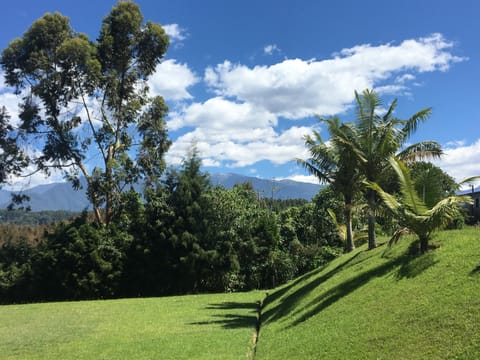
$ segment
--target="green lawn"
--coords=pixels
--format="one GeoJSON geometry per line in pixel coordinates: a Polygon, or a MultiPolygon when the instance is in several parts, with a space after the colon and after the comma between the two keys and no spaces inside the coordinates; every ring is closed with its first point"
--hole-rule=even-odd
{"type": "Polygon", "coordinates": [[[0,356],[1,360],[14,359],[223,359],[246,359],[246,355],[252,345],[252,337],[255,329],[257,310],[257,300],[263,295],[258,292],[210,295],[182,296],[177,297],[53,303],[22,305],[0,306],[0,356]]]}
{"type": "Polygon", "coordinates": [[[445,231],[437,234],[433,242],[438,248],[421,256],[411,254],[408,249],[413,239],[402,239],[399,244],[390,249],[383,245],[373,251],[368,251],[363,247],[334,261],[327,268],[313,272],[294,282],[271,292],[264,309],[256,359],[447,359],[480,359],[480,229],[469,228],[461,231],[445,231]]]}
{"type": "MultiPolygon", "coordinates": [[[[423,255],[413,255],[410,249],[412,238],[403,239],[391,249],[384,245],[372,251],[361,248],[337,259],[323,269],[318,269],[279,288],[269,291],[262,312],[262,323],[255,359],[455,359],[480,359],[480,229],[468,228],[460,231],[445,231],[436,235],[433,242],[439,247],[423,255]]],[[[257,311],[257,301],[265,297],[265,292],[244,293],[120,300],[0,306],[0,359],[246,359],[251,349],[257,311]]]]}

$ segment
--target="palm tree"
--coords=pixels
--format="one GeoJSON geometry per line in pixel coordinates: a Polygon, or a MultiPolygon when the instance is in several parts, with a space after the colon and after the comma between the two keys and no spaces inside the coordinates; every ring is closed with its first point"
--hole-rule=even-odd
{"type": "Polygon", "coordinates": [[[356,157],[345,144],[348,138],[344,138],[344,142],[339,140],[342,137],[346,137],[348,133],[346,125],[341,123],[338,117],[333,117],[325,119],[318,119],[326,124],[330,135],[330,141],[325,143],[318,132],[314,131],[312,136],[309,135],[305,137],[305,144],[310,153],[311,157],[306,160],[300,159],[296,161],[309,172],[317,177],[321,183],[327,184],[331,185],[334,190],[342,194],[344,198],[344,213],[346,221],[345,252],[352,251],[355,247],[353,239],[352,222],[352,215],[353,201],[355,194],[359,191],[361,183],[359,177],[358,167],[356,163],[356,157]]]}
{"type": "MultiPolygon", "coordinates": [[[[386,192],[376,183],[370,183],[370,187],[380,195],[385,204],[396,216],[402,228],[395,233],[391,239],[390,244],[398,240],[400,236],[407,232],[412,232],[417,235],[420,241],[420,252],[423,253],[428,250],[428,245],[432,232],[446,225],[456,217],[459,213],[459,205],[473,202],[469,195],[459,196],[449,196],[439,201],[431,207],[427,206],[415,189],[415,184],[406,165],[399,158],[391,157],[389,162],[396,173],[398,177],[400,185],[400,195],[398,199],[386,192]]],[[[478,177],[472,177],[462,182],[469,182],[478,179],[478,177]]]]}
{"type": "MultiPolygon", "coordinates": [[[[442,153],[440,145],[432,141],[421,142],[410,146],[401,151],[402,147],[417,128],[420,122],[424,122],[431,115],[431,107],[421,110],[408,119],[404,120],[394,117],[394,113],[397,103],[396,99],[391,103],[384,115],[378,115],[384,105],[376,92],[367,89],[360,95],[355,91],[356,105],[356,122],[350,125],[349,136],[340,137],[338,141],[343,141],[351,153],[355,154],[360,173],[365,177],[367,181],[381,183],[385,168],[388,166],[388,160],[391,156],[396,155],[403,160],[410,161],[420,159],[440,157],[442,153]]],[[[368,208],[368,237],[369,249],[376,248],[375,227],[375,211],[377,199],[376,189],[369,187],[365,192],[368,208]]]]}

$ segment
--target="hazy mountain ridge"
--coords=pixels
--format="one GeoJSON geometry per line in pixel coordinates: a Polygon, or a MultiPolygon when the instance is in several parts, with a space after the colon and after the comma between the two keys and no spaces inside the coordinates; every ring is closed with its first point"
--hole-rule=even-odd
{"type": "MultiPolygon", "coordinates": [[[[263,179],[230,173],[228,174],[214,174],[210,175],[211,182],[213,186],[219,185],[231,189],[234,185],[248,182],[252,183],[254,190],[258,193],[260,197],[279,199],[302,199],[311,200],[323,186],[314,184],[298,182],[291,180],[277,180],[263,179]]],[[[85,189],[78,190],[74,190],[69,183],[54,183],[46,185],[40,185],[24,191],[22,193],[30,197],[29,205],[33,211],[54,210],[82,211],[84,209],[89,207],[89,202],[86,196],[85,189]]],[[[12,192],[5,190],[0,190],[0,208],[6,208],[10,201],[10,196],[12,192]]]]}

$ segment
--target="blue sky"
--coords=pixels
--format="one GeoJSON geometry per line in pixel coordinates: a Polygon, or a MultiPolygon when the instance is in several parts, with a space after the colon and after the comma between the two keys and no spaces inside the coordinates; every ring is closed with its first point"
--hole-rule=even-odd
{"type": "MultiPolygon", "coordinates": [[[[310,180],[292,159],[306,156],[302,136],[311,132],[312,128],[322,131],[313,115],[339,115],[345,122],[353,119],[352,108],[355,90],[361,91],[366,87],[377,89],[387,104],[396,97],[399,102],[396,115],[405,118],[426,107],[433,107],[433,115],[417,132],[411,141],[436,140],[444,146],[447,154],[438,164],[458,180],[467,176],[479,174],[480,142],[479,117],[480,43],[480,3],[476,1],[405,1],[399,2],[375,1],[290,1],[276,0],[236,1],[204,0],[148,1],[138,1],[145,19],[161,23],[171,38],[171,46],[164,60],[150,81],[152,91],[166,97],[171,111],[168,120],[169,132],[174,143],[167,158],[170,164],[178,164],[191,144],[195,141],[204,161],[204,169],[211,173],[232,172],[268,178],[290,178],[300,180],[310,180]]],[[[13,39],[22,35],[32,22],[47,12],[57,11],[69,17],[75,30],[96,38],[104,15],[108,13],[115,1],[17,1],[3,3],[0,43],[2,49],[13,39]]],[[[0,100],[15,117],[16,100],[0,82],[0,100]]],[[[38,178],[30,184],[52,181],[38,178]]]]}

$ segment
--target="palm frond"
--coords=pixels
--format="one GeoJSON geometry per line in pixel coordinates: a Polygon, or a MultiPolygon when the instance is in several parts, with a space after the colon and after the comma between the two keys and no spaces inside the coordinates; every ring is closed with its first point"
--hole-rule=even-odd
{"type": "Polygon", "coordinates": [[[394,99],[392,103],[390,105],[386,113],[385,113],[383,117],[383,121],[385,121],[389,120],[392,116],[397,105],[397,99],[394,99]]]}
{"type": "Polygon", "coordinates": [[[414,114],[411,118],[406,121],[402,131],[405,135],[405,140],[409,138],[411,134],[412,134],[416,131],[418,126],[420,122],[424,122],[430,117],[432,112],[432,108],[430,107],[425,109],[424,109],[414,114]]]}
{"type": "Polygon", "coordinates": [[[331,208],[327,208],[327,211],[334,223],[338,233],[342,241],[346,241],[347,235],[347,230],[346,225],[339,224],[336,215],[332,209],[331,208]]]}
{"type": "Polygon", "coordinates": [[[405,162],[410,162],[422,160],[427,159],[435,159],[439,158],[444,154],[440,144],[434,141],[424,141],[409,146],[396,155],[399,159],[405,162]]]}
{"type": "Polygon", "coordinates": [[[320,183],[329,184],[332,180],[331,173],[328,168],[322,168],[322,166],[317,166],[320,164],[313,163],[308,160],[300,159],[298,158],[294,160],[296,160],[297,164],[301,166],[305,169],[311,174],[317,177],[320,183]]]}
{"type": "Polygon", "coordinates": [[[382,106],[382,101],[378,94],[374,91],[369,90],[365,89],[360,96],[356,91],[355,94],[357,105],[357,125],[360,130],[362,134],[368,134],[372,131],[377,120],[376,110],[382,106]]]}
{"type": "Polygon", "coordinates": [[[468,184],[475,182],[479,180],[480,180],[480,176],[474,176],[466,178],[459,182],[459,185],[468,184]]]}
{"type": "Polygon", "coordinates": [[[429,219],[429,227],[439,227],[447,224],[457,216],[459,212],[459,206],[462,204],[470,204],[474,201],[470,196],[466,195],[461,196],[451,196],[444,199],[440,201],[431,209],[426,213],[429,219]]]}
{"type": "Polygon", "coordinates": [[[357,140],[349,136],[338,136],[334,139],[338,144],[342,144],[343,146],[354,154],[360,163],[366,163],[367,159],[361,147],[356,141],[357,140]]]}
{"type": "Polygon", "coordinates": [[[419,196],[415,189],[415,186],[408,169],[403,162],[396,158],[392,157],[389,161],[392,167],[397,174],[399,180],[402,197],[402,202],[411,209],[414,214],[418,215],[422,215],[428,210],[426,206],[419,196]]]}
{"type": "Polygon", "coordinates": [[[366,185],[377,192],[377,193],[382,199],[384,203],[388,208],[394,212],[396,212],[400,209],[402,208],[402,204],[392,195],[384,191],[377,183],[365,181],[366,185]]]}
{"type": "Polygon", "coordinates": [[[390,247],[398,242],[401,237],[405,235],[411,234],[413,232],[407,227],[403,227],[395,231],[388,243],[389,248],[390,247]]]}

